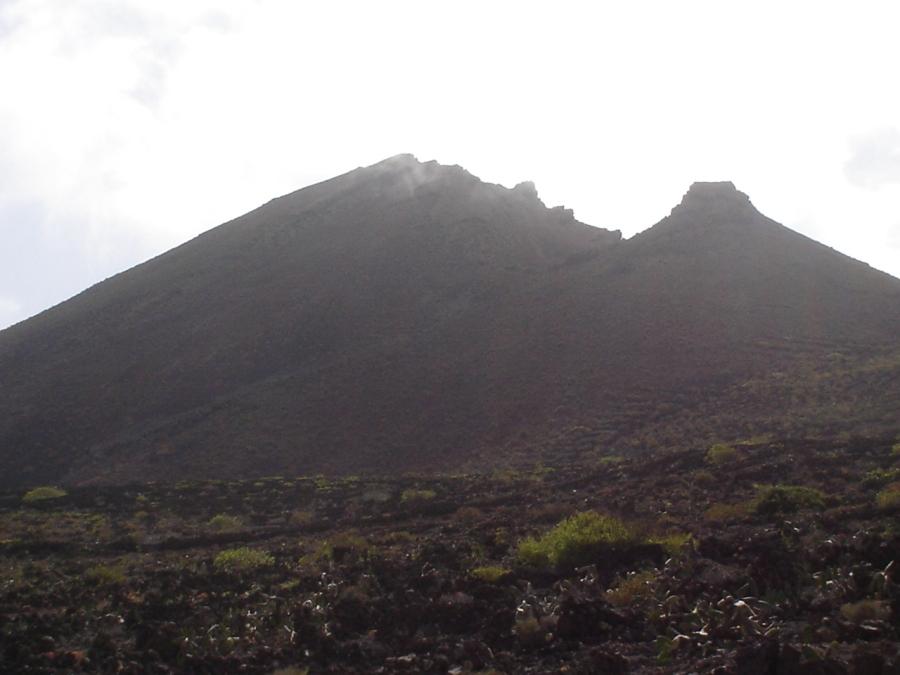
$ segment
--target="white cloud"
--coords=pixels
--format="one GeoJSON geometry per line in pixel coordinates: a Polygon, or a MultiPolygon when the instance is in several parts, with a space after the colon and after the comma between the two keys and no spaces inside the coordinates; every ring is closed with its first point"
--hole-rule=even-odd
{"type": "Polygon", "coordinates": [[[845,164],[845,172],[849,180],[857,186],[876,189],[888,184],[900,183],[900,130],[893,128],[885,128],[870,132],[853,140],[852,155],[845,164]]]}
{"type": "Polygon", "coordinates": [[[22,310],[21,304],[11,297],[7,297],[0,295],[0,327],[8,325],[20,319],[22,310]]]}

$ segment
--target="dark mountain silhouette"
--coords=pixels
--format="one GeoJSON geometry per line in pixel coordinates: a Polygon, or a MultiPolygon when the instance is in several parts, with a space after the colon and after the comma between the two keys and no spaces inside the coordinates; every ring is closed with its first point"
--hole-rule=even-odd
{"type": "Polygon", "coordinates": [[[390,471],[533,460],[545,453],[578,452],[762,432],[828,432],[886,429],[896,422],[900,372],[896,335],[900,334],[900,282],[789,230],[762,215],[729,183],[695,183],[669,217],[632,239],[578,222],[569,210],[544,206],[530,182],[509,189],[483,182],[463,170],[402,155],[281,197],[0,334],[0,485],[268,475],[284,473],[390,471]]]}

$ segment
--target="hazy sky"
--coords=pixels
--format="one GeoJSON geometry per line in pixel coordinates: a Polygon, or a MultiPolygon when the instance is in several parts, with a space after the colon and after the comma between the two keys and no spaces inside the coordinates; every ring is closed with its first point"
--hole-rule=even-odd
{"type": "Polygon", "coordinates": [[[900,275],[900,2],[578,2],[375,2],[230,0],[0,0],[0,328],[35,314],[91,285],[283,193],[401,152],[463,166],[482,179],[507,185],[532,179],[547,205],[566,204],[581,221],[634,234],[664,217],[694,180],[732,180],[764,214],[880,269],[900,275]]]}

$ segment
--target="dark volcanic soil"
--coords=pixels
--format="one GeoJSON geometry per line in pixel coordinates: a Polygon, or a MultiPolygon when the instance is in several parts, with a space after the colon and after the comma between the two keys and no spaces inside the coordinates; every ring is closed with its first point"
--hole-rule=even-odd
{"type": "Polygon", "coordinates": [[[747,443],[708,459],[706,449],[663,453],[628,460],[610,455],[588,465],[491,474],[385,479],[270,478],[254,481],[218,481],[75,489],[60,497],[25,502],[21,491],[0,496],[0,671],[17,673],[90,672],[404,673],[671,673],[900,673],[897,645],[900,597],[897,581],[900,448],[892,439],[747,443]],[[543,534],[569,515],[590,510],[618,517],[641,535],[639,542],[597,549],[590,560],[571,568],[526,567],[516,549],[523,537],[543,534]],[[236,570],[221,553],[244,547],[251,550],[232,555],[254,569],[236,570]],[[808,487],[812,490],[773,489],[772,485],[808,487]]]}

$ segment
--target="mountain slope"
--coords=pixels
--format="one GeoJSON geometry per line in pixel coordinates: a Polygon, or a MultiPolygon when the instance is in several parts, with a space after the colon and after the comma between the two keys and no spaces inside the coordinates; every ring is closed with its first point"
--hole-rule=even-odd
{"type": "Polygon", "coordinates": [[[663,409],[689,410],[739,382],[838,353],[855,362],[890,351],[900,330],[900,283],[766,219],[731,184],[695,184],[669,217],[633,240],[577,222],[566,209],[546,209],[530,183],[507,189],[482,182],[461,169],[402,155],[279,198],[0,334],[0,483],[69,482],[330,471],[395,470],[457,465],[460,461],[501,461],[509,453],[622,439],[663,409]]]}

